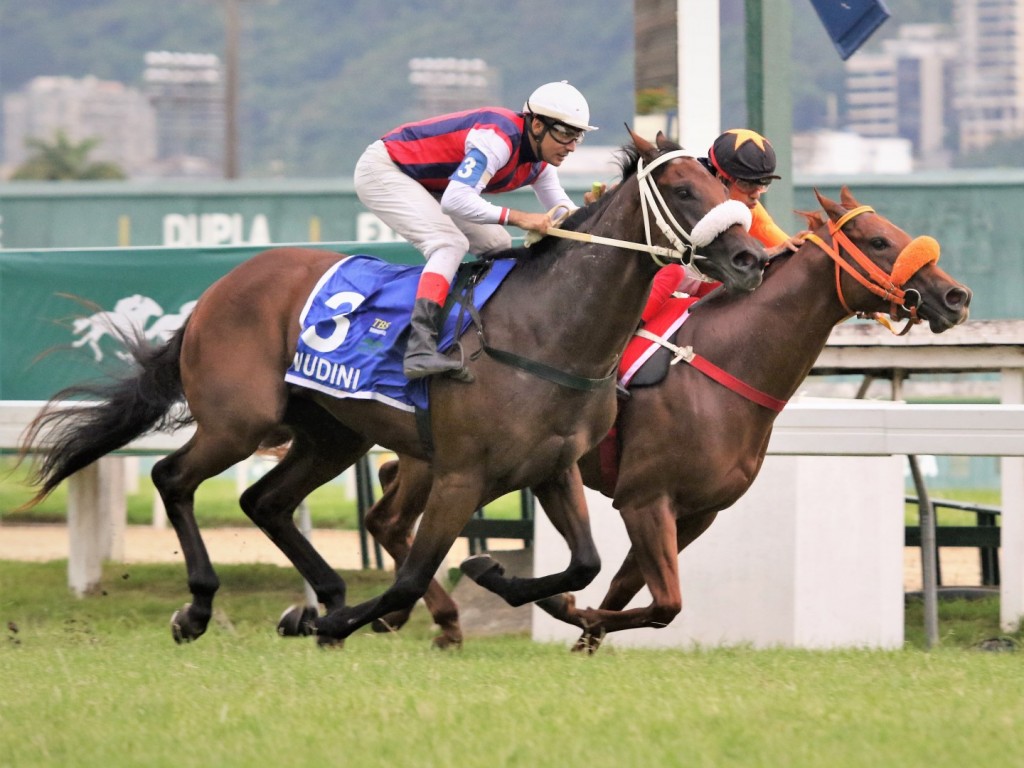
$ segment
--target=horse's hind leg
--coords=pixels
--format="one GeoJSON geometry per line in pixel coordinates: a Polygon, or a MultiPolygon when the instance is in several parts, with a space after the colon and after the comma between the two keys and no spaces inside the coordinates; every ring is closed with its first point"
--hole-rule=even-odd
{"type": "MultiPolygon", "coordinates": [[[[339,475],[372,447],[372,442],[343,426],[317,405],[302,398],[292,397],[288,403],[284,420],[294,435],[286,455],[266,474],[243,494],[240,501],[243,510],[293,564],[313,589],[318,599],[329,611],[345,605],[346,587],[344,582],[294,524],[294,511],[311,492],[339,475]]],[[[287,635],[287,618],[283,617],[278,630],[287,635]]],[[[300,625],[297,634],[308,634],[300,625]]]]}
{"type": "Polygon", "coordinates": [[[213,597],[220,584],[211,562],[194,515],[194,497],[197,487],[206,479],[220,473],[249,456],[258,444],[211,438],[209,432],[200,426],[193,437],[183,447],[155,463],[151,475],[155,486],[163,502],[169,519],[177,535],[186,564],[189,590],[193,600],[172,616],[171,625],[173,638],[179,643],[195,640],[205,632],[212,614],[213,597]]]}
{"type": "MultiPolygon", "coordinates": [[[[406,558],[412,542],[414,525],[423,510],[432,482],[429,464],[404,455],[399,461],[388,462],[381,467],[379,474],[383,493],[381,497],[366,514],[365,523],[368,531],[383,546],[399,568],[406,558]]],[[[432,579],[423,599],[431,615],[441,632],[433,641],[437,648],[459,647],[463,643],[457,605],[437,579],[432,579]]],[[[387,614],[371,623],[374,631],[385,632],[400,629],[408,620],[413,610],[412,606],[387,614]]]]}
{"type": "Polygon", "coordinates": [[[500,564],[489,555],[485,554],[468,558],[461,565],[463,572],[478,584],[500,596],[513,606],[518,606],[564,592],[572,592],[586,587],[600,571],[600,559],[592,534],[578,466],[574,463],[567,471],[533,487],[535,495],[554,526],[567,542],[570,550],[570,563],[563,572],[540,577],[530,578],[506,577],[500,564]]]}

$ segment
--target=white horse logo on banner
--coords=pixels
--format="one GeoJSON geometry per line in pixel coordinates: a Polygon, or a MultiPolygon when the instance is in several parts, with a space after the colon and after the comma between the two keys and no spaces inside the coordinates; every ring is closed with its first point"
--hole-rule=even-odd
{"type": "MultiPolygon", "coordinates": [[[[104,356],[100,343],[104,336],[110,336],[116,340],[135,334],[157,343],[166,342],[182,324],[195,306],[195,301],[187,302],[180,307],[178,313],[164,314],[162,307],[154,299],[138,294],[119,299],[112,310],[97,312],[87,317],[76,319],[73,324],[73,333],[77,338],[71,343],[74,348],[89,347],[96,362],[101,362],[104,356]],[[159,318],[147,327],[147,322],[154,317],[159,318]]],[[[122,359],[131,359],[127,353],[118,352],[117,356],[122,359]]]]}
{"type": "Polygon", "coordinates": [[[183,324],[198,302],[194,300],[181,305],[177,314],[164,314],[152,323],[144,332],[147,339],[153,342],[162,343],[167,342],[183,324]]]}

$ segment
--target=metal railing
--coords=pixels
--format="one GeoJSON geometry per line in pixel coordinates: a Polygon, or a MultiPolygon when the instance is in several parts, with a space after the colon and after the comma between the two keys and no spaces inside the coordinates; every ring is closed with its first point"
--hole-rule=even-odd
{"type": "MultiPolygon", "coordinates": [[[[942,586],[941,565],[938,551],[943,547],[958,547],[975,548],[979,550],[982,586],[998,586],[1000,582],[998,552],[1001,540],[999,523],[1000,507],[950,500],[930,499],[932,506],[937,514],[940,509],[960,510],[976,515],[976,525],[936,525],[936,573],[938,586],[942,586]]],[[[905,547],[921,547],[921,531],[919,526],[905,526],[905,547]]],[[[905,496],[905,503],[919,505],[921,500],[915,496],[905,496]]]]}
{"type": "MultiPolygon", "coordinates": [[[[486,507],[477,510],[459,535],[468,539],[470,555],[486,551],[489,538],[512,539],[522,539],[524,548],[532,546],[534,531],[535,502],[532,492],[527,488],[519,492],[520,498],[520,517],[516,519],[505,519],[487,518],[486,507]]],[[[370,456],[366,455],[355,464],[357,511],[362,568],[367,569],[373,567],[381,570],[384,566],[382,549],[379,544],[372,540],[365,526],[365,516],[376,500],[376,488],[371,468],[370,456]]]]}

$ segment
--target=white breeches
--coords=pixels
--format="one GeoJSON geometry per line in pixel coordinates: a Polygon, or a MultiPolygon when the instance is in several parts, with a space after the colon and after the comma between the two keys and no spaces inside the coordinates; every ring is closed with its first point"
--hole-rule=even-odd
{"type": "Polygon", "coordinates": [[[366,149],[357,163],[354,173],[355,190],[361,202],[390,228],[417,248],[427,259],[426,271],[442,274],[450,283],[466,252],[478,255],[497,249],[508,249],[511,245],[511,236],[504,226],[497,224],[481,224],[453,219],[442,212],[439,200],[417,182],[401,171],[390,158],[382,141],[378,140],[366,149]]]}

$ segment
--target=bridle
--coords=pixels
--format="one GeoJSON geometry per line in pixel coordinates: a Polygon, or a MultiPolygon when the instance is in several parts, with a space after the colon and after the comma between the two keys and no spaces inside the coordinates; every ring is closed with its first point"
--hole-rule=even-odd
{"type": "Polygon", "coordinates": [[[888,319],[900,320],[900,310],[906,313],[907,323],[898,335],[905,335],[912,325],[921,323],[918,311],[922,301],[921,294],[916,290],[903,288],[906,282],[924,266],[939,261],[939,245],[934,239],[926,236],[916,238],[901,251],[895,262],[891,273],[887,273],[866,257],[841,229],[844,225],[861,214],[874,212],[873,208],[865,205],[852,209],[836,220],[827,223],[833,244],[829,244],[816,234],[810,233],[804,236],[824,251],[835,262],[835,283],[837,296],[848,317],[854,316],[875,320],[897,333],[888,319]],[[891,303],[888,317],[881,313],[856,312],[850,308],[840,282],[844,271],[874,294],[891,303]]]}
{"type": "MultiPolygon", "coordinates": [[[[638,161],[637,177],[644,223],[645,243],[638,243],[553,227],[549,227],[546,234],[558,237],[640,251],[648,253],[659,266],[665,266],[668,261],[679,262],[700,271],[693,262],[706,259],[696,250],[708,245],[731,226],[738,224],[748,231],[751,223],[751,213],[746,206],[736,200],[728,200],[715,206],[702,217],[689,232],[674,217],[652,176],[655,169],[675,159],[696,157],[686,150],[673,150],[659,156],[646,166],[641,157],[638,161]],[[651,218],[673,247],[653,245],[651,218]]],[[[531,245],[541,238],[527,235],[526,246],[531,245]]],[[[567,209],[557,221],[561,221],[570,213],[567,209]]]]}
{"type": "MultiPolygon", "coordinates": [[[[897,319],[900,308],[908,313],[908,321],[899,335],[906,334],[912,325],[922,322],[917,312],[922,299],[920,293],[914,290],[904,290],[902,286],[926,264],[937,262],[939,255],[939,245],[934,239],[926,236],[916,238],[907,244],[896,259],[891,273],[887,274],[863,254],[841,230],[850,220],[864,213],[875,213],[871,206],[860,206],[849,211],[834,222],[829,221],[829,229],[834,245],[827,244],[822,238],[811,232],[803,237],[814,243],[833,259],[835,266],[835,283],[837,295],[848,317],[856,315],[863,318],[874,319],[896,333],[887,317],[880,313],[854,312],[848,305],[841,284],[842,271],[847,272],[870,291],[890,302],[890,318],[897,319]],[[844,251],[866,274],[859,271],[842,255],[844,251]]],[[[752,402],[776,412],[781,412],[787,402],[750,386],[694,351],[692,346],[681,347],[658,335],[641,328],[634,334],[667,348],[674,353],[671,365],[684,361],[727,388],[752,402]]]]}

